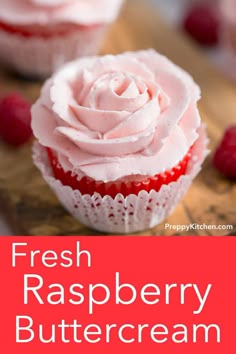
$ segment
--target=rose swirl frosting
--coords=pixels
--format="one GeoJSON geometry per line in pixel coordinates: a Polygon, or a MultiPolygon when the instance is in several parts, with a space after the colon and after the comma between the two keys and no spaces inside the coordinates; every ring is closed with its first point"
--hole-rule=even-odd
{"type": "Polygon", "coordinates": [[[77,174],[80,179],[84,174],[96,180],[111,181],[130,175],[155,175],[173,167],[183,158],[198,137],[197,131],[200,126],[200,118],[197,107],[197,102],[200,97],[200,92],[198,87],[187,73],[153,50],[132,53],[126,53],[116,56],[109,55],[104,57],[83,58],[67,65],[50,79],[43,88],[41,96],[32,109],[32,125],[34,133],[40,144],[54,150],[61,165],[65,171],[70,170],[77,174]]]}

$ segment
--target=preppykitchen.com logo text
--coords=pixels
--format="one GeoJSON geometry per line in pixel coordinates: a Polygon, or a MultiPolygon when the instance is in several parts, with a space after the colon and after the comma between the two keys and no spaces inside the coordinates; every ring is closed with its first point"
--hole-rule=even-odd
{"type": "Polygon", "coordinates": [[[202,231],[205,230],[233,230],[233,225],[216,225],[200,224],[195,223],[189,224],[184,224],[180,225],[174,224],[172,225],[168,223],[166,223],[165,226],[165,230],[171,230],[179,232],[181,231],[181,232],[185,231],[187,232],[193,230],[193,231],[198,230],[202,231]]]}

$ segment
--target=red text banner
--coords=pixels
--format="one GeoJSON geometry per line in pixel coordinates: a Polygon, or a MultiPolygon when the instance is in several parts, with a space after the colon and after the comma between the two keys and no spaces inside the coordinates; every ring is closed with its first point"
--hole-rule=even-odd
{"type": "Polygon", "coordinates": [[[136,354],[177,353],[232,354],[236,352],[235,333],[236,298],[235,294],[236,238],[136,237],[0,237],[0,276],[1,284],[0,293],[1,321],[0,328],[0,353],[30,354],[37,353],[49,354],[57,353],[136,354]]]}

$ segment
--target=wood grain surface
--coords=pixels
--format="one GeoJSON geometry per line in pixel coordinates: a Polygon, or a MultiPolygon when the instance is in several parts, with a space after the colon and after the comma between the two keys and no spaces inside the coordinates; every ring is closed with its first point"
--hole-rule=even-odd
{"type": "MultiPolygon", "coordinates": [[[[145,1],[134,1],[130,0],[124,8],[119,20],[111,28],[105,43],[102,53],[117,53],[128,50],[135,50],[153,47],[190,72],[202,89],[202,99],[199,106],[203,120],[207,125],[210,138],[210,148],[214,148],[219,141],[226,126],[236,122],[236,85],[228,81],[214,68],[210,64],[200,50],[191,41],[167,26],[156,13],[145,5],[145,1]]],[[[32,163],[30,143],[19,149],[10,148],[0,141],[0,208],[18,235],[22,234],[31,235],[98,235],[100,234],[81,225],[68,214],[59,203],[32,163]]],[[[165,222],[173,225],[177,224],[186,225],[193,223],[211,225],[234,225],[234,229],[230,231],[224,230],[191,230],[180,234],[187,235],[236,235],[236,185],[220,176],[211,166],[211,156],[208,157],[201,173],[194,182],[182,203],[180,203],[175,211],[165,222]]],[[[0,74],[0,89],[2,94],[14,90],[20,91],[33,102],[38,97],[42,83],[25,81],[1,69],[0,74]]],[[[154,229],[141,232],[142,235],[177,235],[176,231],[166,230],[163,223],[154,229]]]]}

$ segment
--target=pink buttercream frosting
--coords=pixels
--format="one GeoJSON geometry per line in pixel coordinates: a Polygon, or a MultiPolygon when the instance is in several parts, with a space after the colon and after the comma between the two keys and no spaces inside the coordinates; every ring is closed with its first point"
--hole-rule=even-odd
{"type": "Polygon", "coordinates": [[[0,0],[0,21],[16,25],[52,25],[64,23],[84,25],[89,25],[112,22],[116,17],[124,0],[46,0],[0,0]]]}
{"type": "Polygon", "coordinates": [[[32,126],[34,134],[41,145],[51,148],[56,152],[59,162],[66,171],[71,171],[81,177],[85,175],[97,180],[112,181],[131,175],[147,175],[152,176],[174,167],[187,153],[198,137],[197,131],[201,123],[197,105],[200,95],[199,88],[188,74],[164,57],[153,50],[130,52],[115,56],[109,55],[102,57],[83,58],[66,65],[50,79],[46,83],[42,90],[41,96],[32,108],[32,126]]]}

